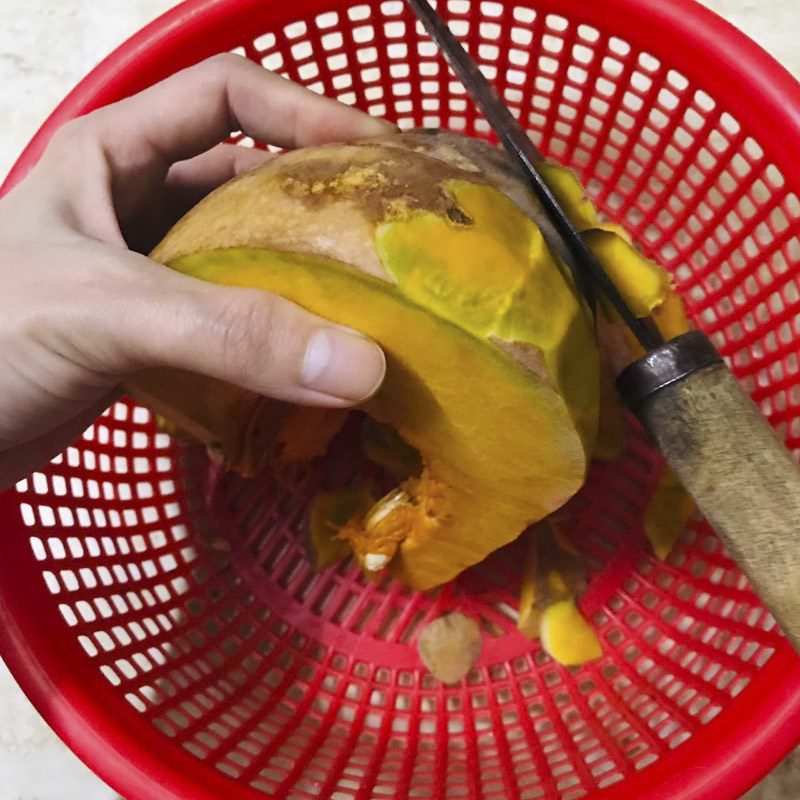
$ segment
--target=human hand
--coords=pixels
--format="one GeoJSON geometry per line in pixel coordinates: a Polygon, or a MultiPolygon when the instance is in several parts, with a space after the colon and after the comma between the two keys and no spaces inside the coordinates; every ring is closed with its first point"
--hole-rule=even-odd
{"type": "Polygon", "coordinates": [[[265,152],[221,143],[235,130],[280,147],[295,147],[385,133],[387,124],[299,87],[238,56],[224,54],[192,67],[137,95],[70,122],[57,132],[38,165],[0,204],[0,416],[0,489],[6,488],[70,444],[115,398],[124,377],[147,367],[167,366],[205,374],[270,397],[311,405],[347,406],[368,398],[381,383],[386,368],[383,354],[375,343],[310,314],[280,297],[256,290],[215,286],[174,272],[141,255],[159,240],[174,220],[212,189],[270,156],[265,152]]]}

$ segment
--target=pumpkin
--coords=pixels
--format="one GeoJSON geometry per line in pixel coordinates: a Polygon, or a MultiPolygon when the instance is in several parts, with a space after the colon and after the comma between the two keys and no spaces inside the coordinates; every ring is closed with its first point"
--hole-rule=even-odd
{"type": "MultiPolygon", "coordinates": [[[[331,321],[360,330],[380,344],[388,358],[385,384],[360,408],[380,426],[388,426],[404,449],[396,489],[343,522],[335,539],[346,541],[365,572],[388,569],[411,588],[425,591],[446,582],[564,504],[581,486],[597,444],[601,386],[595,322],[558,253],[548,248],[541,230],[548,225],[530,190],[502,150],[454,133],[415,131],[285,153],[217,189],[180,220],[151,254],[155,260],[198,279],[274,292],[331,321]]],[[[224,467],[246,475],[319,456],[342,425],[343,411],[293,407],[202,376],[162,368],[138,375],[129,389],[176,429],[205,444],[224,467]]],[[[544,176],[572,212],[581,230],[633,305],[648,314],[669,295],[669,281],[612,226],[602,226],[573,173],[548,164],[544,176]]],[[[372,435],[373,455],[390,453],[372,435]]],[[[614,406],[604,386],[603,406],[614,406]]]]}

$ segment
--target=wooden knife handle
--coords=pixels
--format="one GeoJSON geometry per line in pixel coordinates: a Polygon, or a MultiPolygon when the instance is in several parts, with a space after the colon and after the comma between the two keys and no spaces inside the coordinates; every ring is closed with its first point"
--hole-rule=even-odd
{"type": "Polygon", "coordinates": [[[635,410],[665,458],[764,601],[796,650],[800,652],[800,481],[800,471],[786,448],[727,367],[718,361],[648,395],[635,410]]]}

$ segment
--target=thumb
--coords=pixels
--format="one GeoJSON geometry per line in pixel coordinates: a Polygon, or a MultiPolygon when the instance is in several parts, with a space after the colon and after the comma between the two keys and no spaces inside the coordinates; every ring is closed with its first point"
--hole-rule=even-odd
{"type": "Polygon", "coordinates": [[[151,277],[123,316],[129,321],[114,326],[129,369],[165,366],[207,375],[269,397],[305,405],[348,406],[363,402],[375,393],[383,381],[386,367],[384,354],[376,344],[359,333],[323,319],[274,294],[255,289],[221,286],[185,276],[149,261],[151,277]]]}

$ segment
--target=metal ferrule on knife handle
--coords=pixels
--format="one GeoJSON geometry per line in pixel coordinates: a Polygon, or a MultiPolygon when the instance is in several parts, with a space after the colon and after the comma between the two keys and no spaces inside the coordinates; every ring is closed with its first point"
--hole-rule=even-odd
{"type": "Polygon", "coordinates": [[[800,472],[794,459],[725,364],[709,340],[697,330],[663,344],[629,366],[618,378],[618,389],[656,443],[661,453],[760,595],[794,647],[800,653],[800,472]]]}

